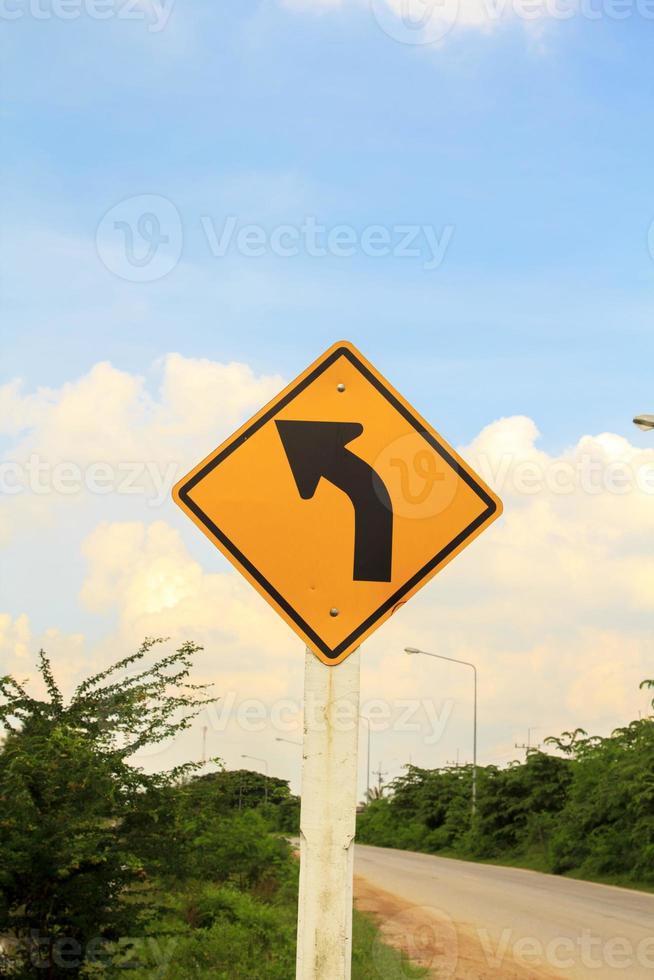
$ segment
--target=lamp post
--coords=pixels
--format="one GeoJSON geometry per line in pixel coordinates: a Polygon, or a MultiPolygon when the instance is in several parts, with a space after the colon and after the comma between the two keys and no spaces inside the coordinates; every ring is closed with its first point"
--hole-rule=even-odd
{"type": "MultiPolygon", "coordinates": [[[[634,417],[633,421],[636,426],[643,431],[649,432],[654,430],[654,415],[650,414],[641,414],[634,417]]],[[[640,718],[640,711],[639,716],[640,718]]]]}
{"type": "Polygon", "coordinates": [[[371,746],[371,732],[370,719],[362,715],[361,717],[361,721],[365,722],[367,726],[367,764],[366,787],[366,804],[370,804],[370,768],[371,746]]]}
{"type": "Polygon", "coordinates": [[[242,753],[241,758],[248,759],[252,761],[256,761],[263,764],[265,768],[264,797],[265,803],[269,802],[268,801],[268,764],[267,760],[256,757],[250,756],[242,753]]]}
{"type": "Polygon", "coordinates": [[[472,663],[454,658],[421,650],[417,648],[407,647],[404,651],[410,655],[424,655],[465,666],[472,669],[474,678],[474,698],[473,721],[473,760],[472,783],[472,814],[475,815],[477,806],[477,737],[478,695],[478,678],[477,667],[472,663]]]}

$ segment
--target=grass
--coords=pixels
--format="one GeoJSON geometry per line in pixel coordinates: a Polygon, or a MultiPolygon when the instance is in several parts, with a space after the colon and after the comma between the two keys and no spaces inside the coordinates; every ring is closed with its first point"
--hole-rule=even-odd
{"type": "MultiPolygon", "coordinates": [[[[151,924],[150,934],[126,951],[125,963],[102,975],[115,980],[124,975],[124,966],[131,964],[130,977],[134,980],[278,980],[287,980],[295,974],[295,942],[297,895],[294,889],[281,892],[273,902],[261,901],[251,894],[207,882],[195,882],[177,891],[157,896],[169,899],[168,911],[155,917],[151,924]]],[[[355,911],[353,937],[352,980],[415,980],[429,976],[428,972],[416,967],[400,952],[385,944],[374,921],[366,915],[355,911]]],[[[84,975],[90,979],[99,975],[91,968],[84,975]]]]}
{"type": "Polygon", "coordinates": [[[373,921],[365,914],[355,911],[354,918],[352,972],[352,980],[409,980],[409,978],[424,978],[429,975],[427,971],[414,966],[406,957],[396,950],[384,944],[381,940],[379,930],[373,921]]]}

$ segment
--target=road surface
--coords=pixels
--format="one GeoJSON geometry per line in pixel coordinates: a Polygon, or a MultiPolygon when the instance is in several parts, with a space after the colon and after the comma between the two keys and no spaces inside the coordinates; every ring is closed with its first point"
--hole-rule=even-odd
{"type": "Polygon", "coordinates": [[[377,915],[385,939],[403,948],[441,980],[537,980],[563,977],[584,980],[622,977],[626,980],[654,980],[654,895],[516,869],[476,864],[414,853],[357,845],[355,852],[357,906],[377,915]]]}

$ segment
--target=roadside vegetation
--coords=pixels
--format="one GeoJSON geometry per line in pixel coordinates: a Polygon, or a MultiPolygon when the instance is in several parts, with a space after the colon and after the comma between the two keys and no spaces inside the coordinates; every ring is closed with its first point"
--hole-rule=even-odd
{"type": "MultiPolygon", "coordinates": [[[[384,798],[371,801],[358,819],[357,839],[363,843],[526,867],[553,873],[638,887],[654,888],[654,718],[637,719],[606,738],[590,736],[580,729],[546,740],[548,751],[530,750],[524,763],[515,762],[505,768],[490,766],[478,769],[478,800],[476,817],[471,819],[471,766],[430,770],[407,765],[405,774],[393,782],[384,798]]],[[[644,681],[642,687],[654,689],[654,681],[644,681]]]]}
{"type": "MultiPolygon", "coordinates": [[[[128,974],[138,980],[286,980],[294,975],[298,865],[286,836],[299,832],[299,804],[285,781],[246,771],[217,771],[202,775],[200,765],[189,764],[165,773],[147,774],[133,760],[139,749],[169,740],[185,728],[214,695],[207,687],[189,682],[192,662],[198,648],[191,644],[157,660],[158,640],[147,640],[135,654],[79,685],[71,700],[65,703],[45,654],[39,658],[44,695],[36,699],[15,678],[0,678],[0,722],[6,733],[0,748],[0,976],[10,978],[119,978],[128,974]]],[[[353,979],[423,977],[394,951],[380,944],[378,931],[368,919],[356,916],[353,979]]]]}

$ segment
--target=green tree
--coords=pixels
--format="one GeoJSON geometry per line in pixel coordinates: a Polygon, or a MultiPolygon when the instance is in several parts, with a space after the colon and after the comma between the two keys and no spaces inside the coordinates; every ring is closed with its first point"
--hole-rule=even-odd
{"type": "Polygon", "coordinates": [[[222,769],[220,771],[206,774],[195,778],[189,788],[197,806],[210,806],[213,812],[224,814],[234,811],[244,812],[253,808],[264,809],[266,817],[274,828],[290,833],[299,832],[299,820],[300,800],[290,792],[288,781],[248,770],[229,771],[222,769]]]}
{"type": "Polygon", "coordinates": [[[13,967],[17,976],[68,977],[77,975],[86,959],[102,952],[104,942],[134,934],[142,910],[127,890],[147,874],[140,856],[143,834],[156,834],[156,826],[129,822],[148,793],[162,793],[196,766],[183,766],[164,774],[149,776],[130,760],[141,747],[167,740],[186,728],[202,706],[215,699],[208,696],[206,686],[189,683],[192,658],[200,648],[190,643],[148,665],[146,659],[161,640],[147,639],[136,652],[81,684],[67,704],[56,683],[47,656],[41,651],[38,666],[47,693],[43,701],[30,696],[24,686],[11,677],[0,678],[0,721],[7,733],[0,755],[0,932],[15,937],[19,944],[13,967]]]}
{"type": "Polygon", "coordinates": [[[626,727],[615,730],[609,738],[584,740],[577,746],[568,798],[553,841],[553,868],[560,872],[574,870],[586,876],[621,876],[654,883],[654,724],[650,718],[635,720],[626,727]]]}
{"type": "Polygon", "coordinates": [[[261,774],[248,772],[238,773],[222,771],[190,779],[177,786],[155,787],[141,797],[128,819],[128,828],[139,841],[139,848],[149,870],[163,879],[178,883],[194,880],[209,880],[218,884],[233,884],[245,891],[268,881],[272,891],[279,882],[290,855],[290,847],[280,833],[278,812],[287,797],[292,799],[286,781],[277,780],[276,802],[265,803],[264,793],[255,792],[261,774]],[[244,792],[242,800],[239,790],[240,785],[251,787],[249,793],[244,792]],[[154,824],[158,829],[156,836],[147,832],[154,824]]]}

